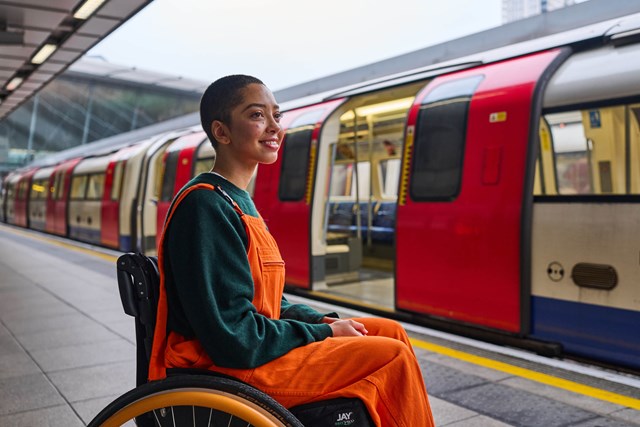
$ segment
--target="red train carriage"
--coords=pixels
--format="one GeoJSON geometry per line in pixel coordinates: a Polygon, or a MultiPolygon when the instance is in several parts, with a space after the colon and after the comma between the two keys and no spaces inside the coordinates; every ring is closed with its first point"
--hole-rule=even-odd
{"type": "Polygon", "coordinates": [[[54,168],[53,166],[39,168],[33,176],[29,192],[28,215],[30,228],[42,231],[46,230],[46,220],[48,216],[47,210],[51,206],[52,194],[54,190],[50,185],[51,178],[54,168]]]}
{"type": "Polygon", "coordinates": [[[166,150],[163,161],[164,167],[160,179],[162,185],[157,207],[157,215],[156,220],[157,230],[162,230],[165,218],[174,195],[194,176],[202,172],[206,172],[212,168],[215,157],[215,153],[206,135],[202,130],[181,137],[172,142],[166,150]]]}
{"type": "Polygon", "coordinates": [[[71,185],[71,176],[74,167],[80,162],[81,158],[77,157],[62,162],[55,166],[49,182],[50,195],[47,200],[46,231],[55,234],[64,236],[68,235],[68,204],[71,185]]]}
{"type": "Polygon", "coordinates": [[[13,219],[12,224],[24,227],[29,227],[28,208],[30,190],[33,176],[37,170],[37,168],[33,168],[23,173],[21,173],[16,183],[14,193],[13,219]]]}

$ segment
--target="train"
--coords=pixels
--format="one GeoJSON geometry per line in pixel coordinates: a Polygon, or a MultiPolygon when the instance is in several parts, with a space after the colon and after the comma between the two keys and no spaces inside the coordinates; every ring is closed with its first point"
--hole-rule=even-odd
{"type": "MultiPolygon", "coordinates": [[[[524,42],[282,103],[282,125],[286,132],[277,163],[259,167],[249,188],[256,205],[279,245],[286,264],[287,291],[497,342],[526,347],[550,356],[582,358],[638,372],[640,368],[640,80],[640,14],[565,34],[524,42]]],[[[190,124],[148,128],[145,134],[122,135],[115,144],[93,144],[14,171],[4,181],[0,219],[11,224],[118,250],[155,254],[158,234],[173,196],[192,176],[210,171],[215,161],[215,152],[195,119],[190,124]]]]}

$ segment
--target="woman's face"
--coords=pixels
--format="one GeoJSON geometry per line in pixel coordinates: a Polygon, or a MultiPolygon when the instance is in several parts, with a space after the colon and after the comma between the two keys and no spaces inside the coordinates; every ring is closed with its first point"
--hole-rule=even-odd
{"type": "Polygon", "coordinates": [[[242,89],[243,102],[231,111],[231,122],[227,124],[229,140],[227,154],[230,150],[238,160],[268,164],[274,163],[277,159],[278,153],[284,134],[283,130],[279,123],[281,116],[280,110],[271,91],[262,84],[251,84],[242,89]]]}

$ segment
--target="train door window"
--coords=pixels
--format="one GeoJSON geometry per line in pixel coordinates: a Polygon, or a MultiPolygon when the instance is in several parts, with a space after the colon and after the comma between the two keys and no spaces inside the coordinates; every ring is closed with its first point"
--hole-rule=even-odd
{"type": "Polygon", "coordinates": [[[208,158],[197,159],[195,165],[194,176],[196,176],[202,173],[208,172],[212,170],[215,158],[213,157],[206,157],[208,158]]]}
{"type": "Polygon", "coordinates": [[[176,176],[177,167],[179,156],[180,151],[176,151],[167,154],[165,162],[164,173],[162,179],[162,185],[161,196],[160,200],[164,202],[169,202],[172,200],[176,176]]]}
{"type": "Polygon", "coordinates": [[[45,190],[46,190],[45,182],[42,180],[34,180],[31,186],[30,199],[33,200],[37,200],[46,198],[46,194],[45,190]]]}
{"type": "MultiPolygon", "coordinates": [[[[593,108],[545,114],[544,119],[549,128],[552,155],[551,159],[553,163],[549,165],[543,161],[542,168],[554,170],[557,194],[562,195],[640,194],[640,168],[637,164],[640,160],[640,131],[638,126],[640,105],[633,104],[599,108],[593,108]]],[[[541,153],[546,148],[541,145],[541,153]]]]}
{"type": "Polygon", "coordinates": [[[110,198],[113,201],[119,200],[121,191],[124,171],[124,161],[119,161],[115,166],[113,170],[113,179],[110,198]]]}
{"type": "Polygon", "coordinates": [[[459,191],[462,175],[468,111],[471,97],[484,76],[475,76],[459,80],[444,83],[432,90],[424,99],[420,108],[415,131],[414,154],[410,186],[410,193],[412,198],[419,201],[436,200],[451,200],[456,197],[459,191]]]}
{"type": "Polygon", "coordinates": [[[285,136],[283,143],[282,162],[279,189],[279,199],[285,201],[299,201],[303,199],[305,194],[307,184],[311,143],[313,128],[312,126],[305,126],[305,127],[289,130],[285,136]]]}
{"type": "Polygon", "coordinates": [[[87,186],[88,176],[86,175],[77,175],[72,178],[70,198],[73,199],[84,199],[87,186]]]}
{"type": "Polygon", "coordinates": [[[396,199],[397,195],[400,176],[401,164],[400,159],[395,158],[393,159],[388,159],[381,161],[379,165],[380,171],[382,194],[383,198],[388,199],[396,199]]]}
{"type": "Polygon", "coordinates": [[[86,198],[90,200],[94,200],[102,198],[104,192],[104,188],[105,174],[90,174],[87,185],[87,191],[86,198]]]}
{"type": "Polygon", "coordinates": [[[12,183],[8,183],[6,189],[6,200],[12,200],[14,192],[14,184],[12,183]]]}
{"type": "Polygon", "coordinates": [[[55,173],[54,180],[53,188],[52,190],[53,196],[52,196],[54,200],[59,200],[62,198],[64,181],[64,171],[59,171],[55,173]]]}

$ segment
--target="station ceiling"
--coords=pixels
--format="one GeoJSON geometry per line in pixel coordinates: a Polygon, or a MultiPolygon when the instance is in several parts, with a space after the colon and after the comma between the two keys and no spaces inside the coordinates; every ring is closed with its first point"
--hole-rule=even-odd
{"type": "Polygon", "coordinates": [[[0,121],[27,100],[57,75],[63,71],[105,37],[151,2],[153,0],[0,0],[0,121]]]}

